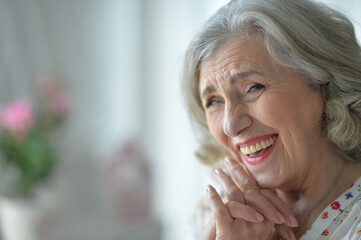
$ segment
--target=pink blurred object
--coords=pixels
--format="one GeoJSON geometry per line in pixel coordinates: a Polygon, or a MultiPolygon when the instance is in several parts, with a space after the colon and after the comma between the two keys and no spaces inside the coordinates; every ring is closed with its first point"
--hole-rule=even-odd
{"type": "Polygon", "coordinates": [[[29,102],[24,100],[19,100],[21,101],[16,101],[11,103],[3,108],[0,112],[0,127],[9,130],[12,134],[17,135],[26,135],[31,128],[33,124],[34,118],[33,108],[29,102]]]}
{"type": "Polygon", "coordinates": [[[67,96],[64,92],[64,86],[56,79],[49,76],[45,76],[40,83],[40,87],[41,93],[42,94],[46,101],[46,107],[49,112],[54,115],[59,117],[64,116],[68,113],[70,108],[67,96]]]}
{"type": "Polygon", "coordinates": [[[128,141],[117,151],[109,166],[109,173],[110,187],[113,205],[117,218],[130,222],[137,220],[143,220],[150,217],[151,193],[150,171],[146,157],[139,144],[135,141],[128,141]]]}
{"type": "Polygon", "coordinates": [[[46,95],[53,95],[53,93],[58,91],[60,87],[59,84],[59,82],[53,77],[49,75],[45,75],[40,81],[39,87],[42,93],[46,95]]]}
{"type": "Polygon", "coordinates": [[[69,106],[68,101],[64,93],[63,92],[59,92],[50,99],[49,105],[49,109],[51,112],[52,113],[57,116],[63,116],[67,114],[69,110],[69,106]]]}

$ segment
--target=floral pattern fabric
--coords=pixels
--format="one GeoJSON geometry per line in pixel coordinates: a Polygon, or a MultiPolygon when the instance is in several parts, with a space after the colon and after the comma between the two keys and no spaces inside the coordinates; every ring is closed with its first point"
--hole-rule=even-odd
{"type": "Polygon", "coordinates": [[[300,240],[347,240],[361,240],[361,176],[347,190],[330,204],[320,215],[300,240]]]}

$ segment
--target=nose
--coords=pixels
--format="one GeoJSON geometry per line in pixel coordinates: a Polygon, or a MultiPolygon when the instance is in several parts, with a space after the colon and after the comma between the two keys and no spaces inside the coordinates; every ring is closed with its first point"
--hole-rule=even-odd
{"type": "Polygon", "coordinates": [[[233,137],[237,136],[247,129],[252,125],[252,119],[248,112],[242,104],[238,104],[235,106],[226,106],[224,115],[223,126],[223,130],[225,134],[229,137],[233,137]]]}

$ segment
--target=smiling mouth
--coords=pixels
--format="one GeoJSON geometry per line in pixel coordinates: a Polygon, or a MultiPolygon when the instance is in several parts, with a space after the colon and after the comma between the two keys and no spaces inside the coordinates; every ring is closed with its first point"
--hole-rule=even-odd
{"type": "Polygon", "coordinates": [[[270,137],[257,143],[252,144],[247,146],[241,147],[240,148],[241,153],[249,157],[256,157],[261,155],[267,151],[268,149],[272,147],[275,142],[277,138],[276,136],[270,136],[270,137]]]}

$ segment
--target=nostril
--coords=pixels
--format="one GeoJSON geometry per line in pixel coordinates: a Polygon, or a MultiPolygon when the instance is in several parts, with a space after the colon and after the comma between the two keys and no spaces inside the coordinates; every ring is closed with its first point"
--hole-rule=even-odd
{"type": "Polygon", "coordinates": [[[249,126],[248,126],[244,128],[239,130],[237,133],[237,135],[243,134],[241,133],[243,132],[249,128],[249,126]]]}
{"type": "Polygon", "coordinates": [[[251,127],[253,122],[251,117],[250,116],[246,114],[241,114],[243,115],[237,116],[239,117],[225,118],[223,125],[223,129],[225,134],[230,137],[234,137],[239,135],[251,127]]]}

